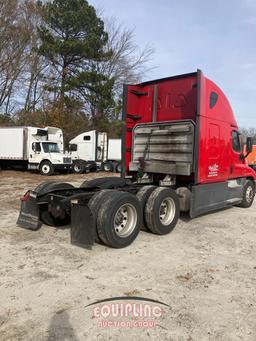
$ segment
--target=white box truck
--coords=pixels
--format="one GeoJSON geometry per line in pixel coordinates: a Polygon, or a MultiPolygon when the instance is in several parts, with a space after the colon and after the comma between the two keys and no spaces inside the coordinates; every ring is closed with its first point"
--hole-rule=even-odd
{"type": "Polygon", "coordinates": [[[95,130],[90,130],[92,131],[85,132],[77,136],[69,142],[69,151],[71,154],[73,161],[73,171],[76,173],[82,173],[88,170],[95,170],[100,168],[105,171],[112,172],[121,172],[121,139],[108,139],[107,132],[98,132],[95,130]]]}
{"type": "Polygon", "coordinates": [[[21,168],[31,170],[39,170],[42,175],[52,175],[54,171],[72,169],[72,160],[71,156],[63,154],[63,134],[61,129],[53,127],[40,128],[36,127],[0,127],[0,165],[1,169],[10,168],[21,168]]]}

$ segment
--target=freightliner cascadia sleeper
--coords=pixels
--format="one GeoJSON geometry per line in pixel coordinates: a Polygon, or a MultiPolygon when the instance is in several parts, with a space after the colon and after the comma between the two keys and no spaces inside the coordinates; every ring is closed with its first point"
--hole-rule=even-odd
{"type": "Polygon", "coordinates": [[[219,87],[198,70],[197,72],[131,85],[124,86],[123,117],[125,124],[122,142],[123,173],[121,178],[101,178],[84,182],[78,189],[67,183],[43,183],[32,191],[28,191],[22,199],[21,208],[18,224],[24,228],[38,229],[42,223],[50,225],[63,225],[71,223],[71,242],[78,245],[91,247],[95,240],[111,247],[118,248],[128,246],[137,236],[141,227],[156,234],[165,235],[175,227],[181,211],[188,211],[191,218],[219,209],[232,206],[250,207],[254,199],[256,174],[254,170],[246,164],[245,159],[252,150],[252,138],[247,138],[245,152],[238,126],[229,102],[219,87]]]}

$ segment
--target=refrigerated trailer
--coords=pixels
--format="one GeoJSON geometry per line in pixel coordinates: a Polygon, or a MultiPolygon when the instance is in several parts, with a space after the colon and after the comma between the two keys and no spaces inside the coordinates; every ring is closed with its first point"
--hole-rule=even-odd
{"type": "Polygon", "coordinates": [[[95,130],[91,130],[80,134],[74,138],[69,142],[69,151],[72,157],[73,161],[73,171],[76,173],[84,173],[88,169],[97,168],[105,171],[112,172],[114,171],[121,172],[121,139],[109,139],[106,132],[99,132],[95,130]]]}
{"type": "Polygon", "coordinates": [[[181,211],[188,212],[191,218],[216,210],[234,205],[246,208],[251,207],[255,194],[256,172],[244,161],[252,149],[252,139],[247,137],[245,154],[243,151],[242,140],[234,114],[226,97],[219,87],[199,70],[197,72],[145,82],[140,84],[124,86],[123,119],[125,123],[122,142],[123,173],[121,178],[101,178],[83,182],[79,188],[66,183],[43,183],[32,191],[28,191],[22,199],[21,208],[18,224],[24,228],[37,229],[44,223],[51,225],[63,225],[71,223],[71,242],[77,245],[91,247],[96,240],[111,247],[118,248],[124,247],[132,243],[142,228],[159,235],[170,233],[177,223],[181,211]]]}
{"type": "Polygon", "coordinates": [[[36,127],[0,127],[0,169],[11,168],[21,168],[31,170],[39,170],[44,175],[50,175],[54,173],[54,171],[61,170],[71,169],[72,165],[72,158],[63,154],[63,134],[61,129],[53,127],[40,128],[36,127]]]}

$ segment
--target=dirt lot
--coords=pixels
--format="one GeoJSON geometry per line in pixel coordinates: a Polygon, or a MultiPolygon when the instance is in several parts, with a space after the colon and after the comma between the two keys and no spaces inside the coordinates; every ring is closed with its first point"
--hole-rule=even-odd
{"type": "MultiPolygon", "coordinates": [[[[19,210],[19,198],[28,188],[32,188],[46,178],[36,174],[6,171],[0,174],[0,340],[129,340],[156,340],[201,341],[256,340],[256,202],[251,209],[233,208],[191,220],[184,216],[171,234],[161,237],[142,231],[136,240],[130,247],[120,250],[115,250],[96,244],[91,252],[71,245],[69,241],[69,230],[43,226],[37,233],[17,228],[16,221],[19,210]],[[158,317],[155,328],[99,328],[97,318],[93,316],[93,309],[87,305],[97,300],[118,296],[134,296],[154,299],[164,302],[170,306],[163,309],[162,317],[158,317]]],[[[50,179],[68,181],[78,186],[84,179],[104,175],[104,173],[85,175],[68,175],[56,176],[50,179]]]]}

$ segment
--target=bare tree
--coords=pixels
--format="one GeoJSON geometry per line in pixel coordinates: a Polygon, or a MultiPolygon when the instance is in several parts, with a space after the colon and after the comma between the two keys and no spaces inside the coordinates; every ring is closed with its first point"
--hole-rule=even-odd
{"type": "Polygon", "coordinates": [[[27,23],[20,10],[20,3],[16,0],[12,0],[8,1],[0,0],[0,107],[5,107],[5,113],[8,113],[11,97],[14,96],[15,84],[24,69],[26,62],[26,50],[30,37],[30,32],[27,23]]]}
{"type": "Polygon", "coordinates": [[[31,0],[27,0],[22,6],[22,10],[24,19],[27,24],[27,28],[30,33],[30,38],[27,46],[26,53],[26,66],[23,72],[23,75],[20,79],[20,83],[22,82],[23,86],[24,107],[24,111],[30,111],[35,112],[38,104],[42,104],[41,102],[44,96],[46,79],[49,73],[49,67],[44,58],[38,54],[39,41],[38,37],[37,28],[40,24],[42,22],[40,8],[35,1],[31,0]]]}
{"type": "Polygon", "coordinates": [[[108,45],[108,49],[113,51],[112,57],[104,66],[105,70],[109,76],[114,77],[115,83],[114,90],[118,93],[123,84],[129,82],[136,82],[140,81],[145,73],[148,73],[152,68],[148,64],[154,54],[154,50],[151,46],[147,45],[141,49],[135,42],[135,37],[134,30],[126,29],[114,18],[105,19],[105,25],[109,36],[108,45]]]}
{"type": "Polygon", "coordinates": [[[250,128],[241,128],[239,129],[242,135],[246,136],[247,137],[252,137],[253,139],[253,143],[256,144],[256,128],[252,127],[248,127],[250,128]]]}
{"type": "MultiPolygon", "coordinates": [[[[151,46],[147,45],[141,49],[135,42],[135,37],[134,30],[128,29],[122,26],[115,18],[111,17],[111,18],[104,19],[105,27],[108,34],[108,41],[106,47],[107,51],[112,51],[112,55],[110,59],[102,63],[102,62],[95,64],[95,62],[91,62],[91,69],[95,68],[109,79],[111,79],[114,87],[112,88],[115,105],[110,108],[105,108],[105,113],[101,112],[102,116],[106,116],[106,113],[111,120],[115,120],[120,118],[120,111],[123,86],[124,83],[135,83],[140,81],[152,68],[149,64],[155,51],[151,46]]],[[[95,105],[90,97],[91,101],[86,109],[90,111],[92,117],[95,110],[95,105]]],[[[94,98],[96,104],[100,99],[94,98]]],[[[99,97],[101,94],[95,94],[95,97],[99,97]]]]}

